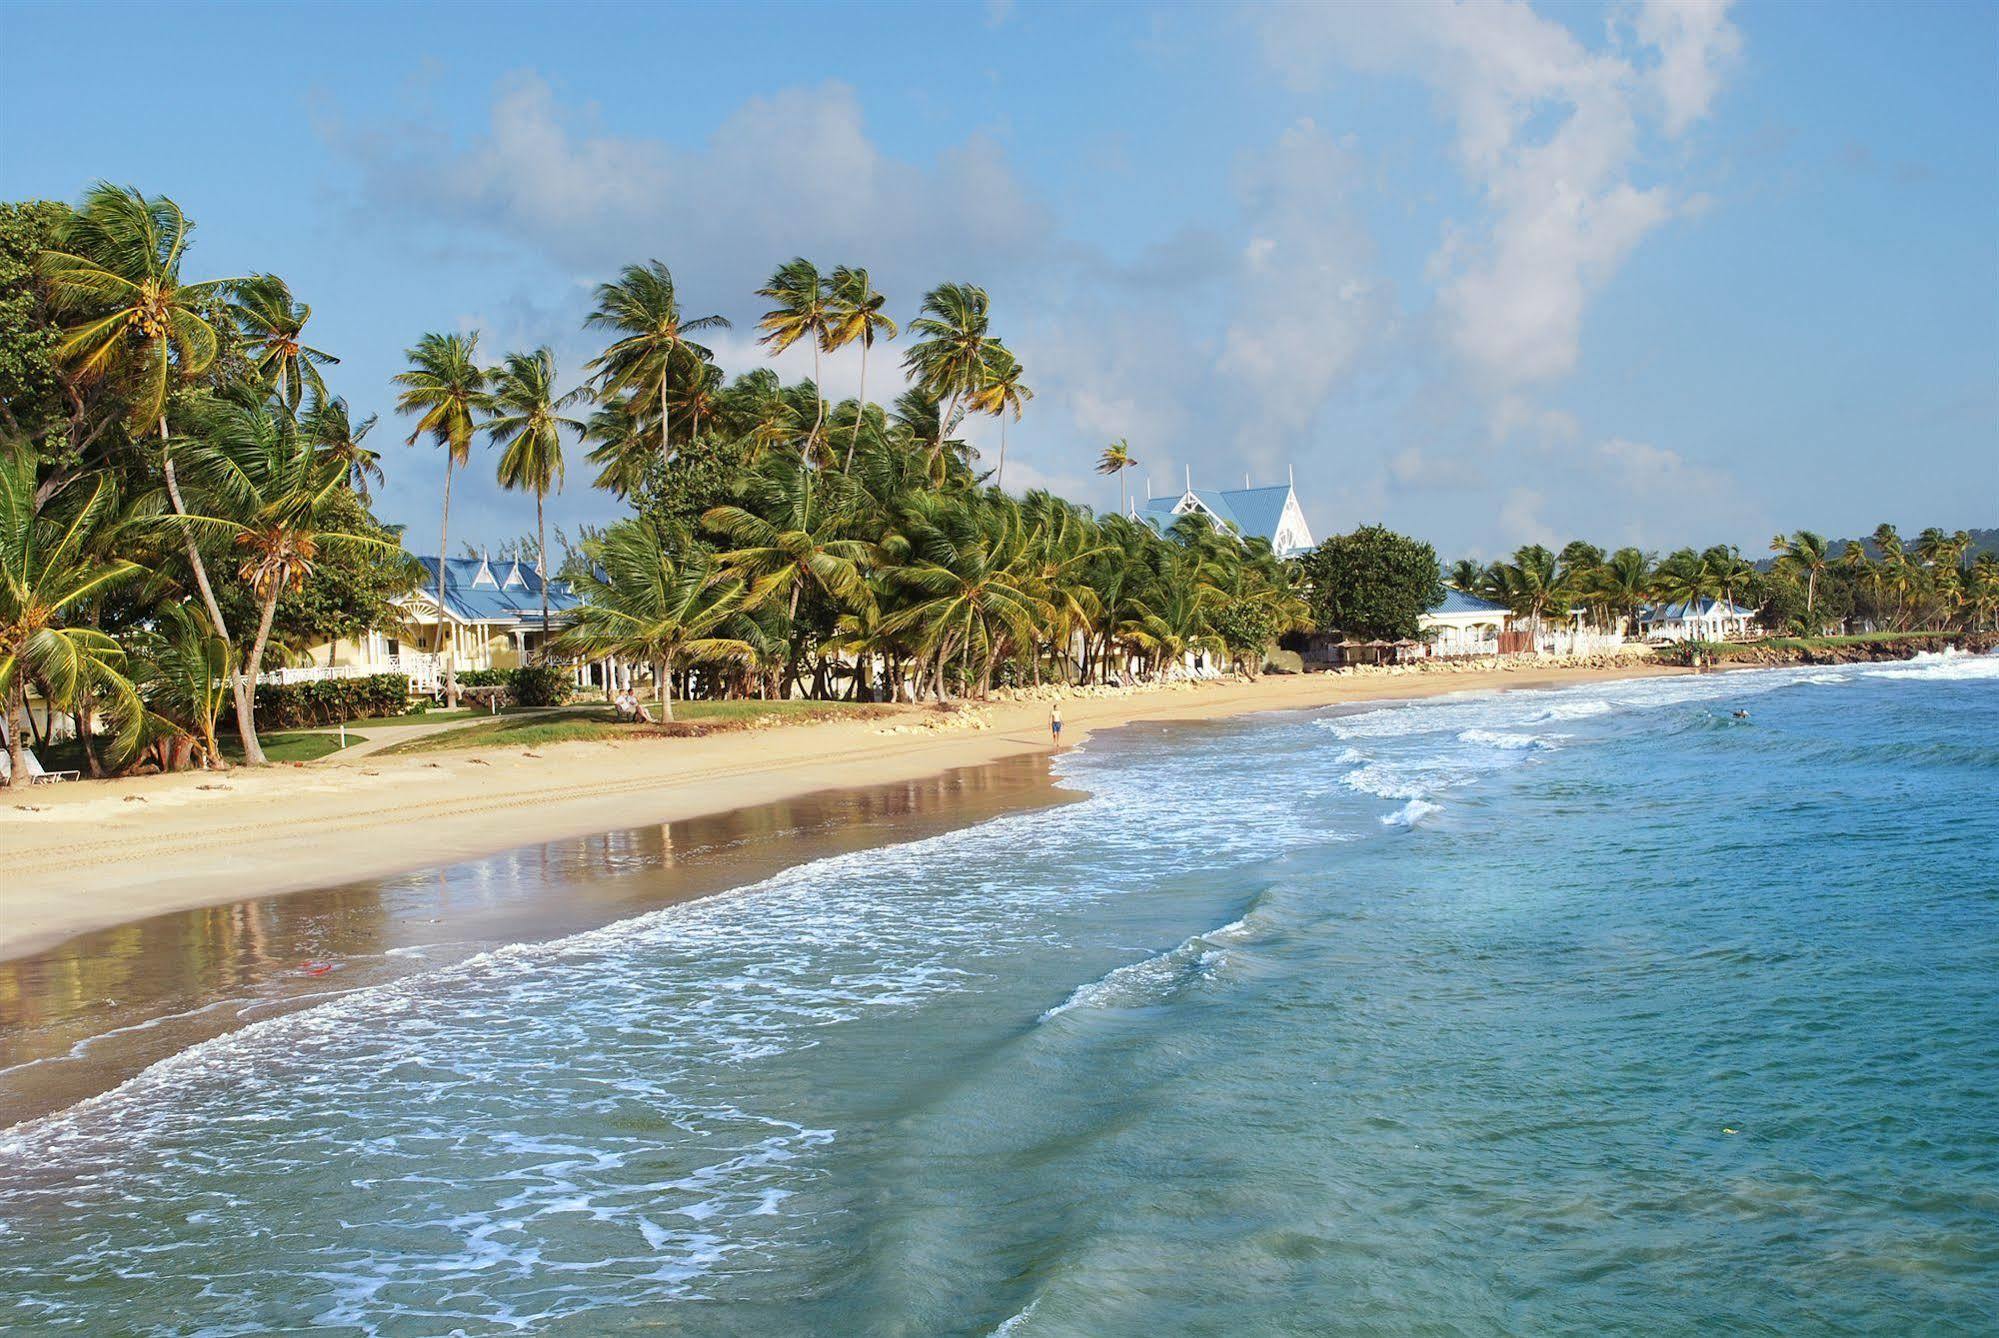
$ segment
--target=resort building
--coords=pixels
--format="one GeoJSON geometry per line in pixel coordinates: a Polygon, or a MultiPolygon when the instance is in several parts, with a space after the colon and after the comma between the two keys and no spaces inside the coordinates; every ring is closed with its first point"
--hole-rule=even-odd
{"type": "Polygon", "coordinates": [[[1512,615],[1506,606],[1448,588],[1443,603],[1418,618],[1419,633],[1428,644],[1432,654],[1442,657],[1493,655],[1526,649],[1525,645],[1505,646],[1504,641],[1512,615]]]}
{"type": "Polygon", "coordinates": [[[1654,642],[1689,640],[1719,641],[1744,638],[1749,635],[1756,615],[1754,610],[1745,608],[1728,600],[1709,599],[1701,601],[1648,607],[1640,610],[1637,620],[1641,639],[1654,642]]]}
{"type": "Polygon", "coordinates": [[[444,651],[449,650],[458,671],[513,668],[530,662],[551,631],[560,631],[580,601],[566,581],[548,582],[549,628],[542,627],[541,598],[543,575],[535,563],[514,559],[495,562],[485,557],[445,559],[443,608],[438,603],[438,559],[432,555],[416,558],[425,573],[422,584],[397,600],[398,625],[373,629],[354,639],[314,646],[300,665],[275,669],[263,676],[267,682],[290,682],[391,673],[406,673],[415,693],[434,693],[441,683],[444,651]]]}
{"type": "Polygon", "coordinates": [[[1293,483],[1252,488],[1246,476],[1243,489],[1211,490],[1193,488],[1189,468],[1185,491],[1177,497],[1154,497],[1149,494],[1141,507],[1134,499],[1132,515],[1164,533],[1183,515],[1200,515],[1222,530],[1267,540],[1279,558],[1296,557],[1310,550],[1315,543],[1297,500],[1293,483]]]}

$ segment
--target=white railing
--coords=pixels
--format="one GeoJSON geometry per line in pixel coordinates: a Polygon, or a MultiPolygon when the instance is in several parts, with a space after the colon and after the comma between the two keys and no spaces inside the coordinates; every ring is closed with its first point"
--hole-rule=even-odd
{"type": "Polygon", "coordinates": [[[314,665],[275,668],[260,675],[259,683],[277,685],[359,678],[400,672],[409,678],[412,691],[422,693],[434,692],[441,680],[442,670],[441,657],[432,653],[404,652],[387,656],[379,663],[324,666],[314,665]]]}

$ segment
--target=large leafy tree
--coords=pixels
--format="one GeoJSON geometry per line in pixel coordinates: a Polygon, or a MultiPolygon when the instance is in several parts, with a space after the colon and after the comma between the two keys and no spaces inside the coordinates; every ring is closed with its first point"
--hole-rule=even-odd
{"type": "Polygon", "coordinates": [[[565,472],[562,435],[584,431],[584,423],[562,413],[586,393],[581,387],[559,392],[552,350],[544,346],[531,353],[511,353],[490,376],[492,415],[484,426],[501,453],[497,478],[504,489],[532,492],[535,501],[544,656],[550,634],[548,583],[554,572],[546,551],[545,501],[548,493],[560,488],[565,472]]]}
{"type": "Polygon", "coordinates": [[[1444,591],[1434,547],[1376,524],[1328,539],[1301,560],[1306,574],[1312,618],[1319,627],[1366,639],[1399,639],[1415,637],[1420,616],[1443,601],[1444,591]]]}
{"type": "Polygon", "coordinates": [[[427,435],[446,455],[437,579],[440,640],[447,705],[455,706],[458,699],[455,662],[448,639],[447,568],[451,486],[455,469],[468,463],[471,445],[491,404],[486,372],[477,360],[478,334],[429,333],[405,353],[409,366],[393,379],[400,388],[396,406],[399,413],[417,417],[407,444],[413,445],[427,435]]]}

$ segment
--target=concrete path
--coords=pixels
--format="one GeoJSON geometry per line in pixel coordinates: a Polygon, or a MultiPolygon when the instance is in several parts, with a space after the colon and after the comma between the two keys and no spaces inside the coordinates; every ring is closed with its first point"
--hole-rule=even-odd
{"type": "MultiPolygon", "coordinates": [[[[328,754],[316,761],[350,761],[378,753],[403,743],[502,720],[536,719],[563,714],[576,708],[562,707],[539,711],[521,711],[498,715],[483,713],[452,717],[438,721],[349,730],[365,736],[362,741],[328,754]]],[[[325,734],[338,733],[336,727],[293,732],[325,734]]]]}

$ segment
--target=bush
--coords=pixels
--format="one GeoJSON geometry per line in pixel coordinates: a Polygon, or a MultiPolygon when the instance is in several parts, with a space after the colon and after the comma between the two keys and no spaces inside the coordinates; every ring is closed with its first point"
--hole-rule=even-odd
{"type": "Polygon", "coordinates": [[[341,720],[406,714],[410,708],[409,683],[405,674],[382,674],[359,678],[333,679],[280,685],[260,683],[255,690],[256,717],[260,728],[335,724],[341,720]]]}
{"type": "Polygon", "coordinates": [[[526,707],[547,707],[563,705],[570,699],[574,686],[569,669],[565,666],[544,664],[522,667],[508,672],[507,684],[514,704],[526,707]]]}

